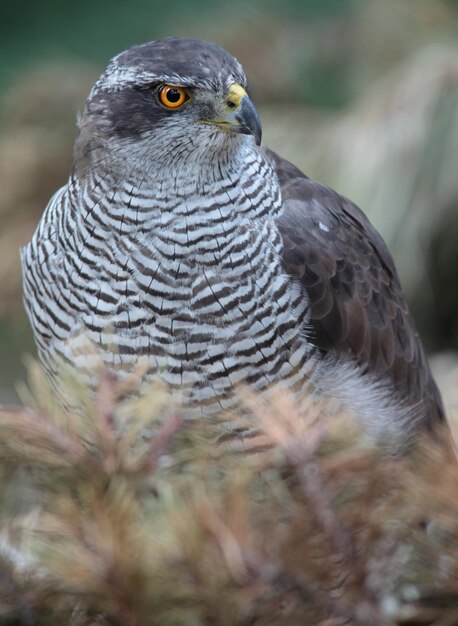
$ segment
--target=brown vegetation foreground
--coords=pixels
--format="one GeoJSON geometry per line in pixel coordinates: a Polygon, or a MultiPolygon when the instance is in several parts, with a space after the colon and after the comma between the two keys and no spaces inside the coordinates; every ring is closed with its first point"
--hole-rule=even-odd
{"type": "Polygon", "coordinates": [[[143,399],[123,399],[126,389],[105,378],[94,400],[75,386],[74,395],[83,412],[63,414],[38,367],[33,367],[31,377],[34,389],[28,400],[29,408],[2,409],[0,418],[0,624],[79,626],[218,625],[393,625],[458,625],[458,464],[439,442],[425,441],[400,460],[367,444],[343,416],[326,420],[312,407],[307,417],[300,419],[290,398],[279,393],[268,406],[244,394],[269,445],[263,453],[242,455],[220,450],[214,443],[218,426],[183,421],[159,388],[143,399]]]}

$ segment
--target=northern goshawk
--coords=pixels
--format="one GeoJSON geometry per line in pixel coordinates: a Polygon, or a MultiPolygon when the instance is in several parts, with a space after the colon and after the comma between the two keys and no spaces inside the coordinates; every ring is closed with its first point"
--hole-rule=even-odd
{"type": "Polygon", "coordinates": [[[90,376],[100,359],[120,377],[134,370],[140,360],[148,362],[141,389],[158,378],[184,393],[188,415],[211,415],[236,404],[234,389],[241,381],[260,391],[277,382],[300,396],[329,397],[362,421],[376,436],[388,433],[405,439],[418,427],[431,427],[443,417],[441,400],[401,290],[393,261],[380,236],[356,205],[329,188],[306,177],[300,170],[261,144],[261,123],[246,90],[246,78],[239,62],[216,44],[188,39],[169,38],[131,47],[114,58],[93,87],[80,122],[70,181],[52,197],[31,242],[22,251],[25,301],[42,362],[53,377],[66,362],[90,376]]]}

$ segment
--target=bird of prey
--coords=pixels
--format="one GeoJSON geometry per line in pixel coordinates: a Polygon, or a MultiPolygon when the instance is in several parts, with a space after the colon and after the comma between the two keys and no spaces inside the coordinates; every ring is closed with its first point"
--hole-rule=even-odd
{"type": "Polygon", "coordinates": [[[99,359],[120,377],[132,372],[140,360],[147,364],[141,388],[159,378],[173,390],[184,389],[188,413],[209,416],[237,404],[235,389],[240,382],[262,392],[277,383],[301,396],[330,398],[359,419],[376,437],[388,433],[402,439],[424,428],[431,428],[444,417],[441,399],[404,298],[392,258],[379,234],[354,204],[331,189],[306,177],[299,169],[261,144],[261,122],[247,90],[245,73],[237,60],[216,44],[191,39],[168,38],[130,47],[112,60],[91,91],[79,124],[73,167],[67,184],[52,196],[31,242],[22,251],[25,302],[42,362],[54,378],[62,364],[71,364],[90,378],[99,359]]]}

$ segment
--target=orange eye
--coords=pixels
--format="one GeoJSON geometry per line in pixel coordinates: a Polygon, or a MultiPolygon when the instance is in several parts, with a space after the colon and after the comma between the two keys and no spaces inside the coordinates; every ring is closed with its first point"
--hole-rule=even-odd
{"type": "Polygon", "coordinates": [[[185,90],[181,87],[173,86],[169,85],[165,85],[160,88],[159,93],[159,98],[161,103],[168,108],[174,109],[180,107],[189,97],[185,90]]]}

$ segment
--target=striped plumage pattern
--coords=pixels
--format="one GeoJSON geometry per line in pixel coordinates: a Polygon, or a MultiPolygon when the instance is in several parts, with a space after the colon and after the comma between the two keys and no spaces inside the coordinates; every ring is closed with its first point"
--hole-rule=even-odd
{"type": "Polygon", "coordinates": [[[239,62],[213,43],[171,38],[134,47],[114,58],[91,91],[80,125],[73,169],[68,183],[53,196],[30,244],[23,249],[24,295],[41,359],[54,381],[63,363],[75,367],[94,385],[101,363],[122,378],[144,366],[139,390],[160,378],[183,395],[187,416],[213,415],[236,404],[235,386],[243,381],[257,390],[267,390],[273,382],[293,390],[302,401],[312,394],[330,398],[360,418],[375,436],[390,434],[404,440],[417,424],[431,426],[443,416],[441,401],[407,308],[391,257],[380,237],[357,207],[331,190],[306,178],[298,169],[260,145],[260,120],[244,89],[246,80],[239,62]],[[159,95],[164,84],[186,92],[187,100],[178,109],[168,108],[159,95]]]}
{"type": "Polygon", "coordinates": [[[202,163],[197,163],[171,184],[168,177],[162,182],[130,177],[119,183],[99,169],[80,182],[75,176],[52,199],[31,244],[24,250],[25,292],[41,358],[53,375],[62,361],[77,365],[83,371],[89,364],[87,340],[102,347],[105,363],[124,374],[134,369],[142,355],[148,359],[147,383],[159,374],[173,388],[187,388],[191,401],[211,412],[228,406],[227,394],[235,384],[246,380],[257,389],[281,379],[297,385],[304,381],[304,374],[310,370],[312,348],[302,336],[307,314],[307,302],[301,291],[284,272],[281,262],[282,239],[274,219],[281,207],[278,182],[266,157],[242,146],[231,161],[208,164],[205,182],[201,175],[202,163]]]}

